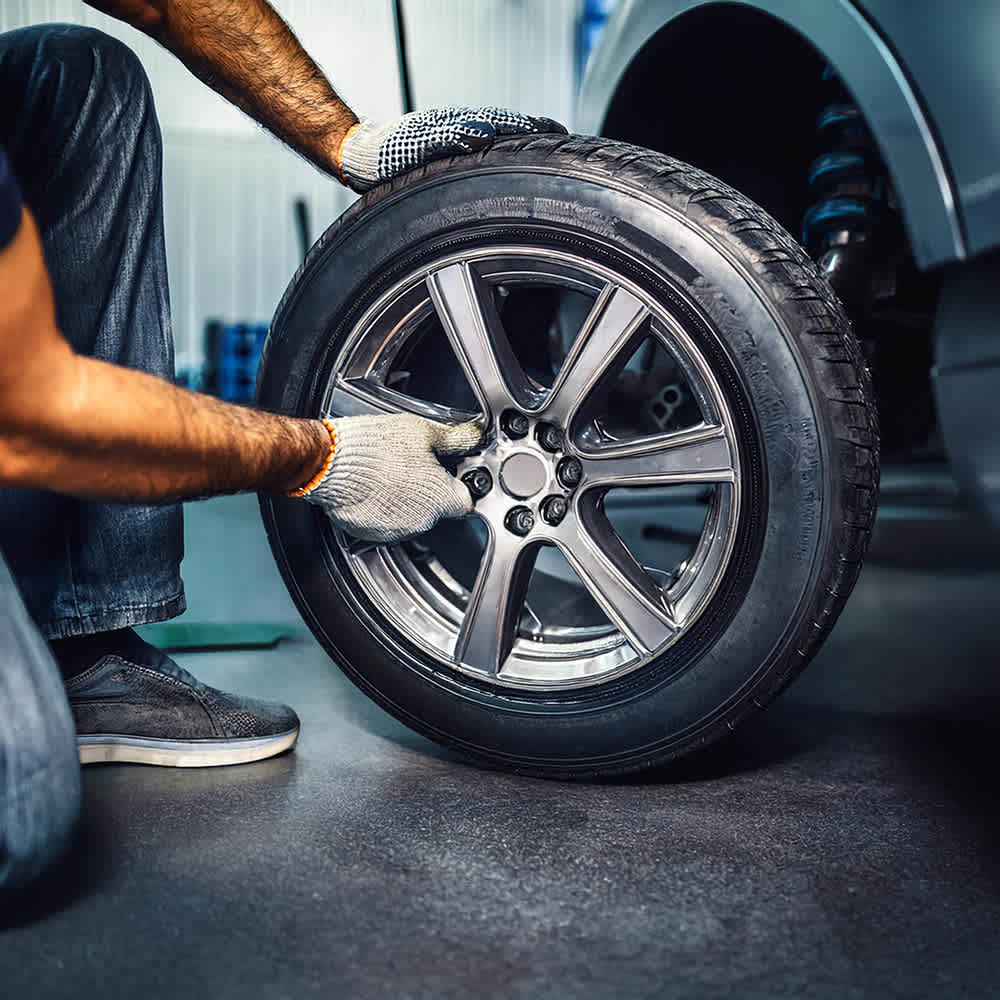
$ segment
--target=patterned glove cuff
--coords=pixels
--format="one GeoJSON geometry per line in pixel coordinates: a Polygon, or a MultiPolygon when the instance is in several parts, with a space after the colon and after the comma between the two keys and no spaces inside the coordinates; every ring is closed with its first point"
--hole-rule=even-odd
{"type": "Polygon", "coordinates": [[[338,441],[336,429],[332,421],[326,418],[322,418],[322,422],[328,431],[330,439],[330,445],[328,453],[322,468],[313,478],[300,488],[287,492],[286,496],[290,498],[302,498],[307,496],[315,490],[326,477],[330,471],[336,454],[338,441]]]}

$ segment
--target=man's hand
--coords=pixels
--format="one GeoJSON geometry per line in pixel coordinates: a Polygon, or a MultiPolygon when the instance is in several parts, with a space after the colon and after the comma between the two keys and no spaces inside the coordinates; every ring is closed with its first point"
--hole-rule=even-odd
{"type": "Polygon", "coordinates": [[[437,458],[462,454],[475,448],[482,438],[482,427],[473,422],[446,427],[409,414],[345,417],[331,421],[337,441],[332,465],[321,481],[303,498],[322,507],[335,525],[353,536],[389,545],[430,529],[441,518],[464,516],[473,510],[469,489],[442,466],[437,458]]]}
{"type": "Polygon", "coordinates": [[[348,132],[340,148],[338,166],[341,179],[354,190],[363,192],[380,182],[433,160],[483,149],[497,136],[542,133],[567,133],[562,125],[548,118],[533,117],[497,107],[451,107],[413,112],[387,124],[379,125],[368,119],[363,119],[348,132]]]}

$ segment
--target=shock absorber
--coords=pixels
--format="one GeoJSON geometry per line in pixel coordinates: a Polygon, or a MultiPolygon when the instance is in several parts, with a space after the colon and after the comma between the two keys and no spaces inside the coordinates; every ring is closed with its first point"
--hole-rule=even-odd
{"type": "Polygon", "coordinates": [[[809,187],[814,200],[803,217],[803,243],[837,293],[855,325],[872,372],[879,404],[883,445],[888,453],[927,443],[935,422],[928,374],[932,363],[929,332],[934,313],[932,283],[916,272],[908,250],[901,216],[887,168],[861,112],[831,67],[827,66],[822,76],[826,102],[816,121],[820,151],[809,167],[809,187]]]}
{"type": "Polygon", "coordinates": [[[831,99],[818,115],[817,133],[822,152],[810,164],[809,190],[815,199],[803,218],[803,243],[824,272],[856,322],[866,315],[879,282],[884,286],[887,273],[886,267],[900,223],[888,174],[862,114],[829,65],[824,71],[824,86],[831,99]]]}

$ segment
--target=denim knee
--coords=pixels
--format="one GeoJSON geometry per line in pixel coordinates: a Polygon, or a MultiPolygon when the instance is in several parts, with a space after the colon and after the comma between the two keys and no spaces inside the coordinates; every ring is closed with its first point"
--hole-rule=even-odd
{"type": "Polygon", "coordinates": [[[140,157],[159,170],[161,142],[150,83],[140,60],[127,45],[97,29],[70,24],[44,24],[16,30],[0,36],[0,82],[5,97],[0,110],[0,138],[11,155],[23,186],[28,186],[28,200],[43,226],[54,189],[68,190],[77,199],[88,197],[87,179],[99,180],[99,164],[110,159],[130,162],[140,157]]]}
{"type": "Polygon", "coordinates": [[[81,111],[106,111],[133,106],[140,115],[153,98],[147,75],[139,58],[124,42],[95,28],[68,24],[46,24],[25,29],[36,48],[41,64],[56,64],[70,92],[78,96],[81,111]]]}
{"type": "Polygon", "coordinates": [[[123,42],[97,29],[72,25],[59,25],[57,30],[52,30],[42,43],[48,53],[56,57],[66,77],[66,84],[80,100],[78,123],[91,126],[103,138],[115,134],[116,138],[129,140],[133,147],[137,145],[137,138],[143,131],[150,131],[158,148],[160,143],[152,91],[146,72],[137,55],[123,42]]]}

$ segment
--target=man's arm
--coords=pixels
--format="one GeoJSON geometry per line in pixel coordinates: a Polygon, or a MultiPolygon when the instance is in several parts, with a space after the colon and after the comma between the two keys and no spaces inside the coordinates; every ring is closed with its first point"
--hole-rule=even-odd
{"type": "Polygon", "coordinates": [[[321,421],[296,419],[240,407],[182,389],[150,375],[76,355],[57,328],[51,288],[32,215],[25,209],[14,239],[0,255],[0,485],[45,487],[79,496],[120,500],[169,500],[248,490],[284,492],[306,484],[322,467],[330,450],[330,436],[321,421]]]}
{"type": "MultiPolygon", "coordinates": [[[[442,466],[438,458],[467,452],[479,443],[483,429],[475,422],[444,427],[410,414],[348,417],[324,421],[291,418],[233,405],[181,389],[148,374],[75,355],[57,328],[52,292],[36,228],[30,213],[22,208],[15,236],[0,252],[0,486],[39,487],[78,496],[121,501],[165,501],[244,491],[290,492],[320,506],[339,529],[382,543],[392,543],[430,528],[441,518],[470,514],[473,505],[468,490],[442,466]]],[[[0,221],[4,241],[18,216],[8,212],[0,221]]]]}
{"type": "Polygon", "coordinates": [[[434,159],[480,151],[500,135],[567,131],[557,122],[495,107],[430,109],[412,113],[382,125],[366,118],[360,121],[338,96],[279,15],[263,0],[87,0],[90,4],[137,27],[169,48],[200,78],[318,166],[358,192],[434,159]]]}
{"type": "Polygon", "coordinates": [[[92,6],[126,22],[154,38],[180,58],[193,73],[327,173],[337,173],[337,153],[347,132],[359,120],[338,95],[282,19],[265,0],[86,0],[92,6]]]}

